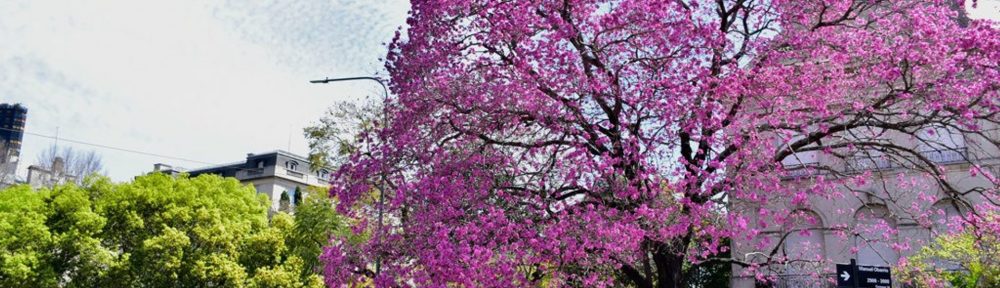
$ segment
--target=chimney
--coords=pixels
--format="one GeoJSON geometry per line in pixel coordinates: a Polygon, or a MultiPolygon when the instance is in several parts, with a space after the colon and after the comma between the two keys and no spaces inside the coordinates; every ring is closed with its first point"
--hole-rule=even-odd
{"type": "Polygon", "coordinates": [[[172,170],[172,167],[173,166],[162,163],[158,163],[154,164],[154,172],[163,172],[172,170]]]}
{"type": "Polygon", "coordinates": [[[51,172],[54,174],[63,174],[64,172],[64,168],[65,164],[63,158],[59,157],[55,157],[52,164],[50,173],[51,172]]]}

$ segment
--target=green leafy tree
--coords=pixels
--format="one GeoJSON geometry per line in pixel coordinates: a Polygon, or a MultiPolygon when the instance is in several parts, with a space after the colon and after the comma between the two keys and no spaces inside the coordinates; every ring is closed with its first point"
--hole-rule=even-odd
{"type": "MultiPolygon", "coordinates": [[[[319,258],[323,247],[327,245],[332,236],[346,236],[351,235],[346,224],[346,220],[335,211],[335,200],[328,197],[322,188],[310,187],[310,191],[302,203],[296,209],[296,221],[289,236],[288,242],[292,248],[291,254],[296,256],[304,262],[304,272],[319,272],[322,267],[319,258]]],[[[364,236],[354,236],[354,242],[363,242],[364,236]]]]}
{"type": "MultiPolygon", "coordinates": [[[[692,288],[722,288],[730,286],[730,278],[732,274],[732,264],[721,261],[710,260],[705,262],[686,264],[683,270],[686,281],[685,286],[692,288]]],[[[719,252],[719,257],[731,257],[731,251],[727,249],[723,252],[719,252]]],[[[723,242],[724,247],[729,247],[731,241],[727,237],[723,242]]]]}
{"type": "Polygon", "coordinates": [[[120,269],[121,262],[117,260],[116,251],[109,249],[102,244],[101,236],[106,225],[106,218],[96,212],[93,207],[89,192],[75,185],[63,185],[36,194],[45,197],[46,203],[46,225],[52,236],[52,246],[47,254],[50,266],[59,275],[59,279],[65,287],[90,287],[101,286],[101,279],[107,279],[109,270],[120,269]]]}
{"type": "Polygon", "coordinates": [[[306,204],[304,223],[326,223],[316,232],[309,231],[289,214],[279,212],[268,219],[268,198],[233,179],[209,175],[193,178],[151,174],[127,183],[113,183],[105,178],[93,177],[82,186],[67,184],[48,189],[34,190],[26,186],[16,186],[0,191],[0,287],[320,287],[324,284],[316,264],[320,248],[314,246],[300,247],[308,235],[326,235],[342,226],[331,205],[321,212],[306,204]],[[308,217],[330,217],[324,220],[308,217]]]}
{"type": "Polygon", "coordinates": [[[0,266],[0,286],[7,287],[15,287],[19,285],[42,287],[56,285],[56,272],[46,262],[47,254],[53,242],[53,236],[45,225],[46,215],[45,195],[37,194],[23,186],[6,189],[0,195],[0,266]]]}
{"type": "Polygon", "coordinates": [[[304,128],[304,134],[310,148],[310,160],[312,167],[321,167],[338,166],[346,162],[350,155],[364,148],[363,145],[369,144],[361,140],[364,133],[368,133],[378,126],[383,104],[371,98],[366,98],[361,102],[340,102],[336,104],[314,125],[304,128]]]}
{"type": "Polygon", "coordinates": [[[294,206],[298,206],[302,201],[302,192],[300,187],[296,187],[294,192],[293,201],[294,206]]]}
{"type": "Polygon", "coordinates": [[[267,227],[267,201],[265,197],[256,193],[253,188],[244,186],[235,180],[206,175],[195,178],[175,177],[159,174],[138,177],[131,183],[98,186],[112,189],[98,192],[102,197],[95,199],[97,210],[109,220],[103,236],[107,244],[121,252],[120,259],[128,262],[129,269],[117,278],[126,286],[137,286],[150,283],[178,283],[182,286],[205,286],[228,287],[246,281],[246,272],[239,268],[240,243],[267,227]]]}
{"type": "MultiPolygon", "coordinates": [[[[1000,236],[987,233],[979,233],[971,227],[960,233],[939,236],[929,245],[923,247],[914,256],[909,259],[908,264],[898,268],[902,273],[902,280],[918,287],[949,287],[972,288],[1000,287],[1000,240],[1000,236]]],[[[991,218],[1000,220],[995,215],[991,218]]]]}
{"type": "Polygon", "coordinates": [[[287,191],[283,191],[280,195],[279,202],[279,211],[283,212],[287,212],[286,213],[291,211],[290,204],[290,199],[287,191]]]}
{"type": "Polygon", "coordinates": [[[39,287],[61,286],[68,287],[86,287],[101,286],[99,279],[107,276],[107,272],[117,266],[113,252],[102,245],[100,235],[105,225],[105,219],[93,211],[88,192],[73,185],[66,185],[34,191],[26,186],[18,186],[0,191],[0,252],[0,287],[18,287],[22,286],[39,287]]]}

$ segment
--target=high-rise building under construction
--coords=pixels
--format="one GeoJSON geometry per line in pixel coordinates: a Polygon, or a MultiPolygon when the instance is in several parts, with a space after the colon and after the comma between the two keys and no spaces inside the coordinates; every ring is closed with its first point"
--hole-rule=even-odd
{"type": "Polygon", "coordinates": [[[0,105],[0,163],[16,163],[19,159],[27,114],[27,109],[19,104],[8,104],[4,103],[0,105]]]}

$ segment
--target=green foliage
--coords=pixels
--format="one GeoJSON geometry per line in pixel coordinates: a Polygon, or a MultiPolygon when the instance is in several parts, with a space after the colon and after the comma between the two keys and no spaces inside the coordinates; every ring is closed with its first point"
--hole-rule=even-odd
{"type": "Polygon", "coordinates": [[[1000,287],[1000,242],[997,235],[981,234],[977,236],[971,228],[960,233],[939,236],[931,244],[924,247],[916,254],[909,259],[909,265],[902,267],[902,279],[919,287],[958,287],[963,288],[1000,287]]]}
{"type": "Polygon", "coordinates": [[[302,192],[300,188],[301,187],[296,187],[294,193],[293,199],[293,203],[296,207],[297,206],[302,203],[302,192]]]}
{"type": "Polygon", "coordinates": [[[280,195],[279,200],[279,211],[287,213],[291,212],[290,199],[287,191],[283,191],[280,195]]]}
{"type": "Polygon", "coordinates": [[[83,187],[71,184],[36,191],[24,185],[0,190],[0,287],[320,287],[324,283],[319,273],[318,256],[324,242],[306,242],[343,228],[331,202],[320,196],[308,199],[302,205],[305,213],[297,219],[285,213],[279,213],[268,219],[269,202],[266,197],[230,178],[207,175],[192,178],[153,174],[139,177],[129,183],[113,183],[105,178],[90,178],[83,187]],[[309,204],[322,202],[332,205],[309,204]]]}
{"type": "MultiPolygon", "coordinates": [[[[696,265],[686,264],[684,270],[686,287],[695,288],[720,288],[729,287],[729,283],[732,272],[732,265],[725,262],[713,261],[700,263],[696,265]]],[[[724,256],[719,257],[729,257],[727,251],[724,256]]]]}
{"type": "Polygon", "coordinates": [[[0,286],[7,287],[14,287],[19,285],[32,286],[52,286],[56,284],[57,274],[48,262],[49,251],[53,249],[53,235],[45,225],[46,215],[46,204],[44,199],[48,197],[42,193],[35,193],[28,188],[22,186],[8,189],[0,194],[0,266],[0,286]]]}
{"type": "Polygon", "coordinates": [[[308,195],[300,205],[296,207],[296,221],[289,236],[288,242],[292,248],[291,254],[297,256],[303,261],[307,271],[319,272],[322,267],[318,257],[322,252],[322,247],[326,245],[333,235],[354,235],[347,229],[345,219],[336,213],[334,200],[328,197],[326,192],[320,189],[310,188],[308,195]]]}
{"type": "Polygon", "coordinates": [[[304,134],[310,148],[310,154],[309,158],[312,167],[321,167],[338,166],[346,161],[349,156],[361,149],[360,144],[364,143],[362,134],[372,130],[377,127],[378,120],[381,116],[382,106],[381,102],[367,97],[362,103],[352,102],[340,102],[333,106],[315,125],[304,128],[304,134]]]}
{"type": "MultiPolygon", "coordinates": [[[[722,261],[706,261],[698,263],[685,263],[682,270],[684,281],[684,287],[695,288],[721,288],[730,286],[729,282],[732,272],[732,264],[722,261]]],[[[731,251],[727,248],[715,255],[715,258],[724,259],[731,257],[731,251]]],[[[700,245],[703,241],[711,241],[707,238],[703,238],[698,241],[691,241],[689,249],[697,249],[696,245],[700,245]]],[[[723,237],[721,247],[731,247],[731,239],[723,237]]],[[[717,217],[703,220],[707,221],[718,221],[717,217]]]]}

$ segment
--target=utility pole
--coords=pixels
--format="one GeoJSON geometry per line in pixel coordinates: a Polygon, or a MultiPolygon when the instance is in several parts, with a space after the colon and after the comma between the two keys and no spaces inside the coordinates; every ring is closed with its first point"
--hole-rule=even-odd
{"type": "MultiPolygon", "coordinates": [[[[378,219],[378,234],[376,236],[378,246],[381,246],[383,223],[383,216],[385,188],[386,178],[384,165],[383,165],[380,172],[380,181],[374,186],[379,190],[378,219]]],[[[383,105],[388,101],[388,91],[384,82],[379,78],[367,76],[361,76],[359,77],[331,78],[325,78],[321,80],[311,80],[310,83],[319,84],[327,84],[332,82],[353,81],[367,80],[377,82],[383,90],[383,105]]],[[[375,277],[374,278],[381,274],[381,252],[376,257],[375,277]]],[[[386,106],[383,106],[382,125],[387,125],[387,116],[384,110],[386,106]]]]}

